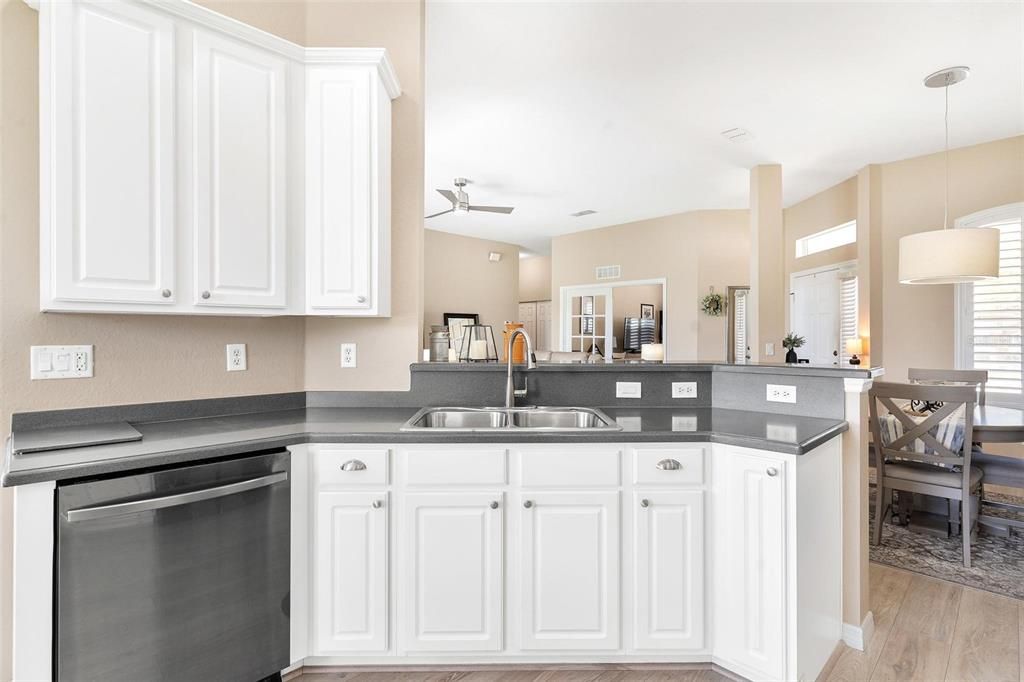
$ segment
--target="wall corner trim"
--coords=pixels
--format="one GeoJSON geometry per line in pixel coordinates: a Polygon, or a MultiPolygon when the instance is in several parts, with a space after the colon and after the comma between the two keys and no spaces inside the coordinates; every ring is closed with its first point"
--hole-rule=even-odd
{"type": "Polygon", "coordinates": [[[844,643],[854,649],[861,651],[865,650],[867,642],[870,642],[873,635],[875,625],[874,623],[873,612],[869,611],[860,626],[850,624],[844,622],[842,625],[842,638],[844,643]]]}

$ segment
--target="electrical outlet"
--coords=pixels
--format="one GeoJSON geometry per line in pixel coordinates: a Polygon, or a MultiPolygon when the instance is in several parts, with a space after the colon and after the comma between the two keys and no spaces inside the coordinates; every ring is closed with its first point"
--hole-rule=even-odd
{"type": "Polygon", "coordinates": [[[226,365],[227,371],[243,371],[247,370],[247,356],[245,344],[228,344],[226,347],[226,365]]]}
{"type": "Polygon", "coordinates": [[[766,400],[772,402],[791,403],[796,404],[796,387],[789,385],[783,385],[767,384],[766,389],[766,400]]]}
{"type": "Polygon", "coordinates": [[[772,342],[766,342],[765,345],[765,356],[775,356],[775,344],[772,342]]]}
{"type": "Polygon", "coordinates": [[[672,394],[672,398],[697,398],[697,382],[672,382],[671,386],[672,394]]]}
{"type": "Polygon", "coordinates": [[[343,343],[340,347],[340,366],[343,368],[353,368],[357,367],[357,352],[355,343],[343,343]]]}
{"type": "Polygon", "coordinates": [[[642,382],[616,382],[616,398],[631,398],[640,399],[642,396],[642,382]]]}
{"type": "Polygon", "coordinates": [[[694,432],[697,430],[698,422],[696,415],[672,415],[672,431],[677,432],[694,432]]]}
{"type": "Polygon", "coordinates": [[[30,377],[34,380],[74,378],[93,378],[93,345],[80,345],[78,346],[30,346],[30,377]]]}

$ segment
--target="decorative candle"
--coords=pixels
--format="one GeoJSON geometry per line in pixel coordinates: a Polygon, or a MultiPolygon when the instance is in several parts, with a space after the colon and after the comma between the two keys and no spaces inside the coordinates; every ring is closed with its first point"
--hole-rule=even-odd
{"type": "Polygon", "coordinates": [[[663,344],[657,343],[659,344],[644,344],[641,348],[641,358],[643,361],[656,362],[660,362],[664,360],[664,349],[663,344]]]}
{"type": "Polygon", "coordinates": [[[487,343],[485,339],[481,339],[477,340],[475,339],[470,341],[469,358],[473,360],[486,360],[488,356],[487,343]]]}
{"type": "Polygon", "coordinates": [[[454,348],[450,348],[448,352],[448,363],[456,363],[459,361],[458,353],[454,348]]]}

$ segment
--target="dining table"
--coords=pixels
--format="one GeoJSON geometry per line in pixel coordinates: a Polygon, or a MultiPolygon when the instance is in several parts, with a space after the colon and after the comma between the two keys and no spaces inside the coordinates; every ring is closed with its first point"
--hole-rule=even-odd
{"type": "MultiPolygon", "coordinates": [[[[996,455],[984,452],[984,444],[1009,443],[1017,443],[1024,444],[1024,409],[1020,408],[991,405],[984,405],[975,407],[973,418],[973,440],[982,445],[982,454],[976,455],[974,459],[986,472],[986,480],[997,483],[1008,483],[1013,487],[1020,487],[1024,477],[1024,455],[1020,458],[1003,455],[996,455]]],[[[978,517],[978,524],[988,532],[1006,536],[1012,527],[1024,531],[1024,521],[985,513],[984,507],[978,517]]],[[[994,499],[985,499],[984,505],[1024,513],[1024,509],[1021,505],[994,499]]]]}

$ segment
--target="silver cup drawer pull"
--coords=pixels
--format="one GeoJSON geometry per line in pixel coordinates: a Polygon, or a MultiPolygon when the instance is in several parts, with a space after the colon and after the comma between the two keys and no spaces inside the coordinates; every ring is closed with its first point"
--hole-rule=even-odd
{"type": "Polygon", "coordinates": [[[674,471],[682,469],[682,465],[678,460],[672,459],[663,459],[656,464],[657,469],[665,471],[674,471]]]}
{"type": "Polygon", "coordinates": [[[350,472],[355,471],[362,471],[367,469],[365,463],[358,459],[354,459],[348,461],[344,463],[340,467],[342,471],[350,472]]]}

